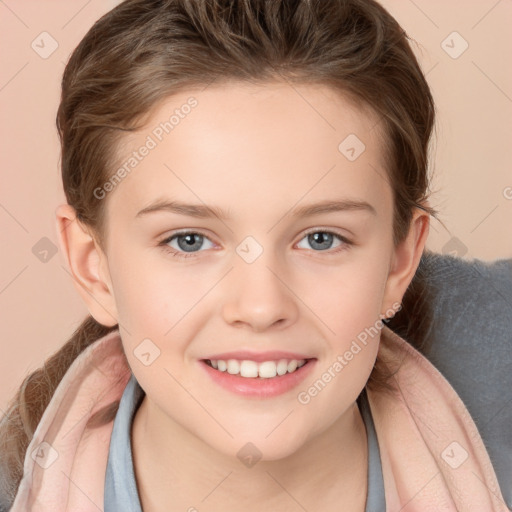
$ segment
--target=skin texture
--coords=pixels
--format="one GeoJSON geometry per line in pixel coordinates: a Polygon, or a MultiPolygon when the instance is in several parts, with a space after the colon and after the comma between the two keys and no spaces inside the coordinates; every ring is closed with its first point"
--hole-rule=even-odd
{"type": "Polygon", "coordinates": [[[377,117],[326,86],[277,83],[261,85],[232,83],[173,95],[153,111],[144,129],[126,136],[118,151],[119,161],[124,163],[170,115],[193,95],[198,103],[103,200],[107,202],[107,240],[104,254],[86,227],[76,221],[72,207],[63,204],[56,211],[62,247],[80,293],[92,315],[104,325],[118,325],[130,367],[146,394],[133,422],[132,441],[136,477],[144,511],[171,510],[284,510],[364,510],[367,488],[367,437],[356,399],[368,380],[378,351],[379,337],[375,337],[306,405],[298,402],[297,393],[306,390],[348,349],[354,339],[400,301],[417,268],[428,233],[429,215],[415,209],[408,238],[396,248],[392,240],[392,194],[383,165],[383,142],[377,117]],[[242,398],[213,384],[198,360],[209,355],[236,349],[296,351],[318,359],[312,375],[297,389],[269,399],[242,398]],[[136,217],[137,213],[158,199],[219,206],[231,213],[231,219],[198,218],[162,211],[136,217]],[[369,202],[376,211],[350,210],[294,218],[293,209],[328,199],[349,199],[369,202]],[[355,161],[349,161],[337,148],[349,134],[356,134],[367,148],[355,161]],[[133,351],[148,337],[161,353],[149,366],[143,365],[133,351]],[[186,253],[184,236],[167,243],[168,253],[159,243],[181,229],[195,229],[205,238],[191,238],[195,253],[186,253]],[[250,235],[263,251],[251,264],[244,260],[235,250],[250,235]],[[261,452],[261,460],[251,468],[242,464],[236,454],[249,441],[261,452]],[[318,244],[305,232],[314,228],[313,232],[334,232],[353,242],[348,245],[335,236],[318,244]],[[183,259],[172,255],[172,250],[193,256],[183,259]]]}

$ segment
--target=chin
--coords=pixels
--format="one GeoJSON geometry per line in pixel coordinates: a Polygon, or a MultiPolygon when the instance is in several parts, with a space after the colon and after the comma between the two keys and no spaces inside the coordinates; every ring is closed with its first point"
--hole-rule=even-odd
{"type": "Polygon", "coordinates": [[[220,446],[214,446],[213,448],[229,457],[238,458],[245,466],[250,467],[260,461],[268,462],[282,460],[292,456],[302,448],[304,442],[290,439],[289,431],[283,430],[281,436],[277,431],[266,438],[269,432],[236,436],[233,431],[234,439],[220,446]]]}

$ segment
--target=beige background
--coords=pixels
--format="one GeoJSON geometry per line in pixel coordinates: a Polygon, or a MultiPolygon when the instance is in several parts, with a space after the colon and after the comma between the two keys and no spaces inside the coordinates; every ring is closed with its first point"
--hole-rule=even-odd
{"type": "MultiPolygon", "coordinates": [[[[60,78],[70,53],[96,19],[115,5],[117,1],[93,0],[1,0],[0,5],[0,42],[2,62],[0,84],[2,179],[0,198],[0,220],[3,250],[0,271],[1,350],[0,375],[0,413],[26,374],[42,365],[45,359],[65,342],[87,313],[74,287],[60,251],[46,254],[46,262],[41,261],[41,249],[57,245],[54,217],[55,206],[65,201],[60,180],[58,139],[55,127],[55,116],[60,93],[60,78]],[[59,47],[44,60],[31,46],[33,42],[39,52],[51,49],[50,35],[59,47]]],[[[418,45],[415,49],[429,80],[438,108],[437,136],[433,166],[434,175],[432,204],[439,209],[447,230],[434,220],[427,247],[438,252],[454,252],[463,258],[489,260],[512,257],[512,136],[512,72],[509,64],[512,56],[512,2],[504,0],[382,0],[418,45]],[[459,55],[465,44],[469,47],[459,55]]]]}

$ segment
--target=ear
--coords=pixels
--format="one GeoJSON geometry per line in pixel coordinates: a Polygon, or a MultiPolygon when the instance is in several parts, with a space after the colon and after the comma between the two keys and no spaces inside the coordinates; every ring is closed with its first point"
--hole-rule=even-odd
{"type": "Polygon", "coordinates": [[[62,204],[55,210],[57,230],[61,251],[65,258],[72,275],[74,284],[80,294],[93,318],[99,323],[109,327],[117,324],[117,313],[109,271],[106,257],[88,230],[76,217],[76,213],[73,207],[68,204],[62,204]]]}
{"type": "Polygon", "coordinates": [[[383,311],[393,310],[393,303],[401,303],[404,295],[413,278],[418,266],[428,237],[430,222],[430,215],[423,210],[416,208],[413,212],[413,216],[408,235],[394,250],[384,294],[383,303],[383,311]]]}

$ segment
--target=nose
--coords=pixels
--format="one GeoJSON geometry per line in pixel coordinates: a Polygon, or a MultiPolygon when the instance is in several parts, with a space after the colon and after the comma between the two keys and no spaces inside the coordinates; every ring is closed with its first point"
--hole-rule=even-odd
{"type": "Polygon", "coordinates": [[[225,282],[226,289],[224,294],[223,315],[226,322],[237,327],[245,327],[256,332],[262,332],[272,327],[283,329],[294,323],[298,316],[298,308],[297,299],[287,282],[287,273],[276,264],[276,260],[266,255],[271,251],[265,251],[255,262],[248,263],[240,259],[235,263],[235,267],[225,282]]]}

